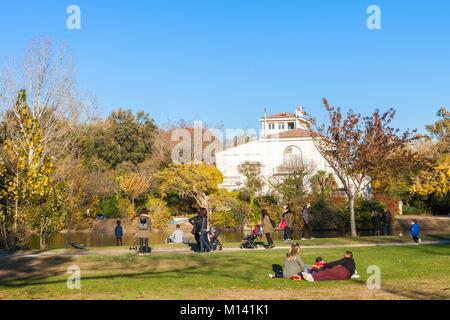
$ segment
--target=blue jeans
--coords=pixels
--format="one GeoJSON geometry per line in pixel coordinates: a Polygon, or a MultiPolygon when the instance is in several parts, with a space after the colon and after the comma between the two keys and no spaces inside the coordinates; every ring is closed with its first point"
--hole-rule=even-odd
{"type": "Polygon", "coordinates": [[[385,236],[387,236],[391,235],[391,225],[389,224],[385,224],[384,226],[385,236]]]}
{"type": "Polygon", "coordinates": [[[211,251],[211,248],[207,238],[207,231],[202,231],[200,238],[200,252],[202,252],[207,251],[207,252],[211,251]]]}

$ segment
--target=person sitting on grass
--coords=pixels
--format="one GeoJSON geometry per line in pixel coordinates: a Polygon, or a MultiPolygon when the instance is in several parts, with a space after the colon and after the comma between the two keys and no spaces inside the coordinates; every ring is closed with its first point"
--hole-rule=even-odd
{"type": "Polygon", "coordinates": [[[319,272],[325,270],[326,266],[326,262],[320,257],[317,257],[315,260],[315,264],[308,270],[311,274],[319,272]]]}
{"type": "Polygon", "coordinates": [[[346,251],[343,258],[339,260],[332,262],[326,264],[326,269],[320,272],[312,274],[307,272],[302,272],[303,279],[312,282],[316,281],[335,280],[346,280],[351,278],[355,273],[356,267],[352,252],[346,251]]]}
{"type": "Polygon", "coordinates": [[[185,237],[180,225],[181,224],[177,224],[176,226],[176,230],[173,232],[171,236],[167,238],[166,242],[169,243],[178,243],[176,244],[184,243],[184,239],[185,237]]]}
{"type": "Polygon", "coordinates": [[[420,228],[417,222],[417,220],[412,220],[412,224],[410,232],[411,236],[416,244],[420,244],[421,243],[421,239],[419,238],[420,232],[420,228]]]}
{"type": "Polygon", "coordinates": [[[287,278],[295,280],[300,280],[301,278],[299,274],[303,270],[305,266],[299,254],[300,250],[300,245],[297,243],[293,243],[290,248],[288,253],[286,254],[284,263],[284,267],[282,268],[278,265],[274,265],[272,266],[274,273],[269,275],[270,278],[287,278]]]}

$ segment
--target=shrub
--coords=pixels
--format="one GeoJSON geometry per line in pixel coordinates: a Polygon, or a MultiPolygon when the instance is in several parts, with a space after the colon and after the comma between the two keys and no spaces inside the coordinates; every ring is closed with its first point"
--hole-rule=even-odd
{"type": "Polygon", "coordinates": [[[101,201],[100,202],[98,206],[98,210],[104,214],[106,218],[118,218],[122,217],[122,214],[121,209],[119,205],[119,201],[118,197],[114,196],[113,197],[105,199],[101,201]]]}
{"type": "Polygon", "coordinates": [[[348,216],[345,212],[345,204],[341,201],[337,201],[340,199],[335,199],[335,197],[319,196],[314,198],[311,204],[312,208],[312,225],[314,229],[336,229],[340,231],[345,231],[347,226],[348,220],[348,216]]]}
{"type": "Polygon", "coordinates": [[[210,224],[216,227],[224,229],[239,229],[243,227],[244,221],[249,209],[248,205],[242,201],[237,198],[237,194],[221,189],[218,193],[211,195],[210,199],[211,207],[210,224]]]}
{"type": "Polygon", "coordinates": [[[159,198],[149,197],[146,202],[146,208],[149,210],[152,227],[159,230],[164,230],[167,228],[170,217],[170,212],[165,201],[159,198]]]}
{"type": "Polygon", "coordinates": [[[432,213],[427,209],[419,208],[411,206],[405,205],[403,207],[403,215],[429,215],[432,213]]]}

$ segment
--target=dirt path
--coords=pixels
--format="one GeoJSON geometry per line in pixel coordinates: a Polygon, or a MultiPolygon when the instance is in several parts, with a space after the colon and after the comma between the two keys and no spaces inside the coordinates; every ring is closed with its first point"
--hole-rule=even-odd
{"type": "MultiPolygon", "coordinates": [[[[32,258],[50,256],[69,256],[92,255],[120,255],[132,252],[126,247],[114,249],[103,249],[100,247],[95,248],[88,248],[81,250],[72,249],[62,250],[54,250],[42,252],[28,252],[9,254],[11,253],[0,253],[0,259],[5,258],[10,258],[27,257],[32,258]]],[[[396,243],[372,243],[350,244],[338,244],[334,245],[330,244],[314,245],[303,245],[301,249],[321,249],[344,248],[373,247],[402,246],[415,246],[415,243],[396,243]]],[[[151,251],[154,253],[195,253],[188,248],[156,248],[151,251]]],[[[222,252],[259,251],[268,250],[261,246],[255,249],[240,249],[239,247],[231,248],[223,248],[222,252]]],[[[440,244],[450,244],[450,240],[446,241],[423,241],[421,245],[440,244]]],[[[285,245],[281,246],[277,246],[269,250],[288,250],[290,246],[285,245]]]]}

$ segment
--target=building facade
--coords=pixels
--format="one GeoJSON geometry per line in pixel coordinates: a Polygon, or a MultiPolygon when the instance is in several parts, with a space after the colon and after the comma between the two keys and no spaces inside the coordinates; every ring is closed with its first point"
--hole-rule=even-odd
{"type": "Polygon", "coordinates": [[[313,168],[313,174],[319,170],[323,170],[329,172],[334,172],[326,161],[317,150],[309,130],[309,122],[304,116],[305,114],[302,107],[297,107],[295,113],[279,113],[271,115],[265,115],[260,119],[261,125],[261,136],[256,140],[216,153],[216,166],[222,173],[224,177],[222,187],[232,191],[237,190],[246,183],[244,176],[239,173],[238,168],[240,164],[248,161],[261,163],[262,167],[262,175],[265,182],[265,191],[270,191],[270,181],[275,181],[287,176],[296,165],[300,162],[307,164],[313,168]]]}

